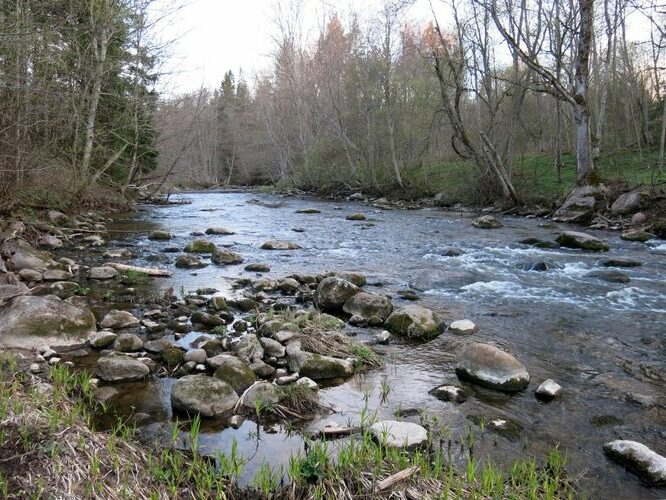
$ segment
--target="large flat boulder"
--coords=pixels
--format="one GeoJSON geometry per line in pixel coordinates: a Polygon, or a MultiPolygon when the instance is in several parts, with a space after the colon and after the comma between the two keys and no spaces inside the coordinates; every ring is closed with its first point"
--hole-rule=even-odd
{"type": "Polygon", "coordinates": [[[381,444],[389,448],[394,448],[409,449],[427,444],[428,436],[425,428],[415,423],[390,420],[376,422],[370,428],[370,434],[381,444]]]}
{"type": "Polygon", "coordinates": [[[232,410],[238,401],[239,397],[229,384],[216,378],[205,375],[188,375],[177,380],[171,391],[171,404],[174,409],[191,414],[199,414],[205,417],[213,417],[224,414],[232,410]]]}
{"type": "Polygon", "coordinates": [[[442,319],[433,311],[424,307],[413,305],[409,305],[395,309],[386,321],[386,328],[392,332],[411,338],[431,338],[441,334],[444,323],[442,319]]]}
{"type": "Polygon", "coordinates": [[[47,296],[23,296],[14,298],[11,302],[0,309],[0,347],[30,349],[45,345],[66,345],[85,342],[88,336],[97,329],[94,314],[88,309],[75,306],[52,295],[47,296]]]}
{"type": "Polygon", "coordinates": [[[12,238],[4,241],[0,248],[0,252],[7,261],[7,265],[10,270],[18,272],[23,269],[31,269],[39,271],[45,271],[49,265],[55,264],[48,252],[41,251],[34,248],[27,242],[20,238],[12,238]]]}
{"type": "Polygon", "coordinates": [[[530,377],[524,365],[513,356],[490,344],[478,343],[473,343],[466,348],[459,357],[455,371],[458,377],[490,388],[510,392],[515,392],[525,389],[529,383],[530,377]]]}
{"type": "Polygon", "coordinates": [[[122,356],[106,356],[98,359],[95,366],[95,372],[99,378],[107,382],[122,382],[140,380],[149,375],[150,371],[147,365],[140,361],[133,358],[122,356]]]}

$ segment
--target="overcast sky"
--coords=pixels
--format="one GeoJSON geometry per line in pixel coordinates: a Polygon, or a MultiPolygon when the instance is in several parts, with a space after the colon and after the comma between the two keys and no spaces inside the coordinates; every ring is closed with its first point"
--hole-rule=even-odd
{"type": "MultiPolygon", "coordinates": [[[[241,68],[248,77],[268,67],[270,53],[273,47],[272,38],[276,30],[273,20],[277,10],[278,0],[188,0],[168,21],[161,25],[160,30],[167,39],[176,39],[169,49],[169,56],[165,69],[169,73],[162,81],[164,91],[175,94],[195,90],[203,86],[211,88],[217,87],[224,73],[230,69],[237,73],[241,68]]],[[[382,4],[381,0],[301,0],[304,5],[302,16],[305,35],[312,34],[326,14],[334,9],[347,12],[352,8],[366,18],[374,15],[382,4]]],[[[431,14],[428,0],[416,0],[415,4],[408,10],[406,18],[416,20],[430,20],[431,14]]],[[[161,6],[170,5],[173,0],[160,0],[161,6]]],[[[282,5],[288,5],[290,0],[282,0],[282,5]]]]}

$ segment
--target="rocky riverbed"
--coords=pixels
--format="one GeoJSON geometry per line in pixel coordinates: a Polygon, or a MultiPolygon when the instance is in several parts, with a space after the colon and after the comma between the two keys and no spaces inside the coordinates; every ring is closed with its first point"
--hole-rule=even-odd
{"type": "MultiPolygon", "coordinates": [[[[457,452],[470,432],[476,436],[472,452],[501,462],[526,452],[540,454],[557,443],[567,453],[572,474],[587,472],[580,485],[594,496],[659,497],[659,490],[646,484],[663,482],[666,405],[663,388],[666,256],[664,240],[628,241],[611,232],[586,230],[542,220],[426,210],[410,211],[243,193],[187,194],[190,204],[150,207],[108,221],[93,213],[73,218],[52,211],[46,214],[49,234],[34,240],[20,222],[3,226],[0,298],[0,347],[21,350],[27,369],[39,375],[50,364],[67,363],[94,371],[99,380],[98,398],[140,425],[145,436],[155,439],[168,435],[170,420],[198,413],[206,418],[200,438],[204,452],[228,452],[234,439],[248,463],[244,473],[249,480],[264,462],[287,465],[290,453],[303,448],[303,434],[358,426],[368,413],[376,415],[378,434],[394,428],[397,445],[424,440],[425,423],[435,416],[445,425],[457,452]],[[294,407],[294,393],[309,404],[294,407]],[[403,428],[395,419],[414,424],[403,428]]],[[[464,465],[465,453],[456,453],[455,460],[464,465]]]]}

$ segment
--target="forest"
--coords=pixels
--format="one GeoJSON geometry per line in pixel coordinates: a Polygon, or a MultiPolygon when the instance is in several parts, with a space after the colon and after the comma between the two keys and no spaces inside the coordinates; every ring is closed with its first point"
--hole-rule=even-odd
{"type": "Polygon", "coordinates": [[[408,0],[389,0],[376,12],[328,12],[313,36],[304,36],[298,1],[286,6],[267,28],[275,32],[271,66],[253,75],[228,70],[217,88],[182,94],[160,94],[158,82],[165,52],[154,36],[159,23],[154,0],[16,1],[2,3],[0,18],[0,187],[6,207],[20,198],[38,204],[73,203],[98,197],[91,192],[98,187],[113,196],[137,185],[196,187],[233,184],[264,185],[328,192],[362,190],[411,198],[443,192],[447,199],[474,205],[500,200],[515,204],[527,201],[552,200],[575,185],[617,181],[653,185],[662,179],[666,125],[665,91],[666,12],[651,0],[562,1],[468,0],[447,4],[445,14],[418,22],[407,20],[408,0]]]}

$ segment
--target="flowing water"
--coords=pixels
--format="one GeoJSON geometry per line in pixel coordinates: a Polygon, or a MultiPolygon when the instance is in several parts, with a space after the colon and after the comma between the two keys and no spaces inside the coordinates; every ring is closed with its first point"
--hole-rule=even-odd
{"type": "MultiPolygon", "coordinates": [[[[223,267],[212,265],[200,270],[176,270],[171,278],[154,281],[157,287],[173,286],[175,290],[214,287],[228,294],[233,278],[257,276],[242,269],[246,263],[261,262],[271,266],[269,277],[334,270],[360,271],[368,276],[368,290],[390,295],[395,304],[405,303],[395,292],[411,288],[421,297],[419,304],[441,311],[449,321],[470,318],[481,328],[472,339],[493,343],[516,355],[527,367],[533,380],[528,390],[518,394],[506,394],[464,384],[472,396],[463,404],[441,402],[427,392],[445,382],[459,384],[454,372],[456,347],[469,340],[447,334],[421,345],[398,341],[380,349],[387,361],[385,367],[359,374],[342,384],[320,390],[321,399],[337,411],[308,425],[314,429],[325,421],[356,422],[365,404],[380,417],[391,417],[398,410],[425,410],[448,426],[454,440],[472,430],[475,435],[474,454],[507,464],[524,452],[540,455],[557,443],[567,454],[570,472],[585,474],[580,486],[593,498],[657,498],[664,493],[643,486],[638,479],[604,457],[601,445],[608,440],[623,438],[642,442],[666,455],[666,281],[666,243],[658,239],[647,244],[620,241],[618,233],[599,231],[593,233],[609,242],[611,250],[603,255],[568,249],[539,249],[516,243],[529,237],[552,241],[559,230],[572,228],[537,219],[503,217],[504,228],[482,231],[471,226],[472,215],[429,209],[410,211],[379,211],[363,205],[271,196],[252,193],[196,193],[183,195],[191,204],[144,208],[116,222],[114,228],[134,231],[162,228],[175,235],[171,241],[155,242],[136,232],[121,235],[111,243],[117,247],[134,247],[133,265],[152,265],[173,255],[162,252],[166,246],[184,246],[193,238],[189,233],[217,225],[234,229],[236,235],[207,237],[244,255],[244,265],[223,267]],[[630,283],[609,283],[586,275],[610,258],[638,260],[643,266],[620,270],[630,276],[630,283]],[[565,389],[562,399],[549,403],[538,402],[533,395],[534,386],[551,377],[565,389]],[[260,250],[259,245],[268,239],[285,239],[302,245],[302,250],[284,252],[260,250]],[[487,422],[498,417],[509,422],[513,432],[497,434],[478,425],[480,418],[487,422]],[[358,222],[344,220],[347,213],[365,212],[369,220],[358,222]],[[535,261],[551,265],[546,272],[528,270],[535,261]],[[456,258],[443,255],[452,246],[465,252],[456,258]],[[319,208],[320,214],[298,214],[296,209],[319,208]],[[390,386],[388,397],[382,400],[381,386],[390,386]]],[[[228,452],[234,438],[248,463],[240,480],[248,482],[264,461],[275,467],[287,464],[289,455],[302,449],[302,437],[276,424],[260,426],[247,420],[239,430],[211,424],[202,429],[201,442],[203,450],[228,452]]],[[[150,415],[152,436],[162,436],[172,416],[168,401],[171,380],[163,379],[149,384],[135,384],[119,403],[150,415]]]]}

